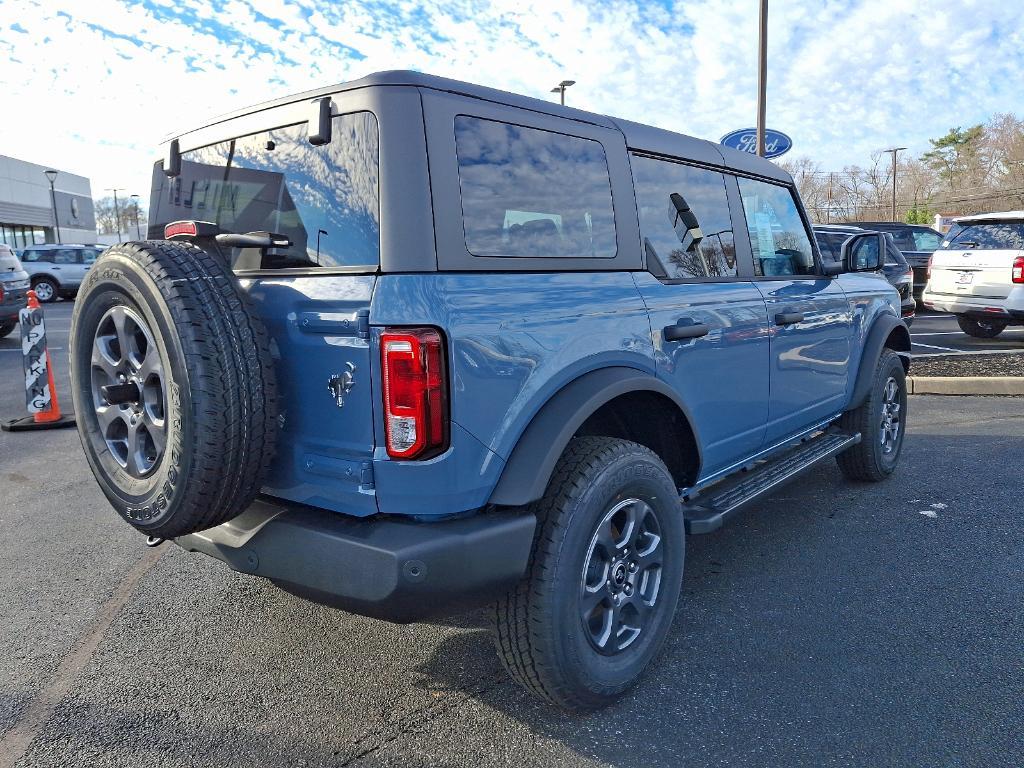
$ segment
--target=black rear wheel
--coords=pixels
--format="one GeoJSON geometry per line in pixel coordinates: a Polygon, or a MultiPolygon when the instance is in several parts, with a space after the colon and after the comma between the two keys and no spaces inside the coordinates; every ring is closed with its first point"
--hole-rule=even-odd
{"type": "Polygon", "coordinates": [[[987,339],[996,337],[1003,332],[1007,326],[1006,322],[995,320],[979,319],[958,315],[957,320],[959,326],[963,332],[970,336],[977,338],[983,338],[987,339]]]}
{"type": "Polygon", "coordinates": [[[609,704],[636,683],[661,646],[670,627],[680,592],[685,552],[683,522],[676,486],[661,460],[647,448],[627,441],[600,437],[575,438],[560,461],[544,498],[531,506],[538,517],[537,535],[527,577],[495,607],[494,629],[499,656],[512,677],[529,690],[562,707],[579,711],[609,704]]]}

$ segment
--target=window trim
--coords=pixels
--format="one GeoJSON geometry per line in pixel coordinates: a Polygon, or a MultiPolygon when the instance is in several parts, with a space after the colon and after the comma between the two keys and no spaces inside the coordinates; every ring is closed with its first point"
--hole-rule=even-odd
{"type": "Polygon", "coordinates": [[[421,92],[426,133],[434,228],[438,269],[443,271],[534,272],[615,272],[641,270],[643,262],[631,175],[623,134],[615,129],[475,98],[423,88],[421,92]],[[468,250],[465,234],[454,120],[458,115],[510,124],[598,142],[604,151],[609,174],[616,251],[614,257],[547,257],[475,256],[468,250]]]}
{"type": "MultiPolygon", "coordinates": [[[[670,285],[734,282],[745,282],[750,280],[753,275],[753,262],[745,221],[743,226],[744,236],[738,236],[736,230],[737,203],[742,208],[734,173],[728,168],[663,154],[633,149],[628,149],[635,202],[636,198],[636,178],[632,171],[632,157],[637,157],[665,162],[718,173],[722,176],[725,189],[736,254],[737,274],[728,276],[660,278],[647,262],[642,230],[640,234],[640,248],[644,261],[644,268],[663,284],[670,285]]],[[[639,226],[639,208],[637,204],[637,217],[639,226]]]]}

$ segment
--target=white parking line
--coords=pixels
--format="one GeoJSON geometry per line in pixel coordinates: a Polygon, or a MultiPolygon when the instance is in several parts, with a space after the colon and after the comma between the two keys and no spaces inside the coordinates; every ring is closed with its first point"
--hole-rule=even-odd
{"type": "Polygon", "coordinates": [[[1003,355],[1010,354],[1016,354],[1020,355],[1024,354],[1024,349],[1018,350],[988,350],[966,351],[957,351],[933,353],[912,354],[912,358],[948,357],[951,356],[1003,355]]]}
{"type": "Polygon", "coordinates": [[[958,350],[952,348],[933,345],[916,342],[912,341],[912,346],[919,346],[927,348],[934,349],[945,350],[949,352],[957,352],[958,350]]]}

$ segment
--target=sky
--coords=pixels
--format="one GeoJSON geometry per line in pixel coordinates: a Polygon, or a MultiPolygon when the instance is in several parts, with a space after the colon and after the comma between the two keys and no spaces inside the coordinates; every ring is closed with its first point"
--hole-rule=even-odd
{"type": "MultiPolygon", "coordinates": [[[[272,98],[389,69],[413,69],[547,99],[558,99],[549,89],[565,78],[578,81],[566,92],[569,105],[642,122],[715,141],[731,130],[753,126],[756,108],[757,0],[499,0],[493,2],[254,0],[78,0],[0,0],[0,153],[90,176],[94,198],[114,186],[146,197],[157,143],[171,132],[200,125],[211,117],[272,98]]],[[[983,122],[998,112],[1024,113],[1024,3],[1017,0],[773,0],[769,4],[767,125],[793,137],[792,157],[807,155],[829,170],[870,162],[871,153],[897,144],[918,155],[949,128],[983,122]]]]}

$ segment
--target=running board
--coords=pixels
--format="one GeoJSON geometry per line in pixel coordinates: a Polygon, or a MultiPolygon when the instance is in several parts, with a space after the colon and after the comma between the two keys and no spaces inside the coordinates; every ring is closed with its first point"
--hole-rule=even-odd
{"type": "Polygon", "coordinates": [[[686,531],[693,534],[708,533],[716,530],[744,504],[771,491],[792,479],[815,464],[831,457],[860,442],[862,435],[828,431],[811,439],[776,458],[757,465],[713,486],[696,497],[682,500],[686,531]]]}

